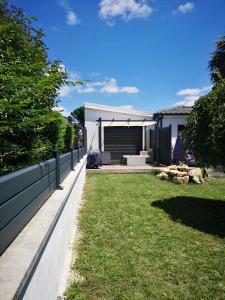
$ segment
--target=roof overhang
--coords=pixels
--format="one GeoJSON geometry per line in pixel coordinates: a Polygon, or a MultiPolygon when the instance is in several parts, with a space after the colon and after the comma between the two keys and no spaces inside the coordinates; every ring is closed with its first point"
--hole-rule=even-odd
{"type": "Polygon", "coordinates": [[[96,104],[94,103],[86,103],[84,104],[85,108],[90,109],[102,111],[105,111],[110,112],[123,114],[132,116],[132,115],[141,117],[145,118],[152,118],[154,113],[148,112],[139,111],[131,109],[126,109],[121,106],[121,107],[112,106],[96,104]]]}
{"type": "Polygon", "coordinates": [[[155,125],[156,123],[156,121],[146,120],[102,120],[101,122],[101,126],[105,127],[109,127],[124,126],[124,127],[139,126],[143,127],[144,126],[148,126],[155,125]]]}

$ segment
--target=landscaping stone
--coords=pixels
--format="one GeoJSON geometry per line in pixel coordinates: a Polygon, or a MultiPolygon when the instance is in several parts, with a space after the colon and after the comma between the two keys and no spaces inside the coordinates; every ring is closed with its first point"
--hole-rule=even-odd
{"type": "Polygon", "coordinates": [[[191,177],[194,182],[199,184],[204,182],[203,176],[202,174],[202,170],[199,168],[195,168],[197,169],[193,169],[189,171],[189,172],[190,179],[191,177]]]}
{"type": "Polygon", "coordinates": [[[162,172],[168,173],[167,172],[170,170],[167,168],[158,168],[160,169],[155,169],[154,172],[156,174],[160,174],[162,172]]]}
{"type": "Polygon", "coordinates": [[[163,172],[160,173],[156,176],[158,177],[162,180],[167,180],[169,177],[167,173],[163,172]]]}
{"type": "Polygon", "coordinates": [[[188,165],[184,164],[182,164],[178,166],[178,170],[184,172],[188,172],[189,170],[189,169],[188,165]]]}
{"type": "Polygon", "coordinates": [[[167,168],[170,170],[177,170],[178,168],[178,166],[176,165],[171,165],[167,168]]]}
{"type": "Polygon", "coordinates": [[[194,176],[195,177],[190,177],[193,182],[197,184],[201,184],[200,179],[199,181],[198,177],[194,176]]]}
{"type": "Polygon", "coordinates": [[[162,180],[169,180],[177,184],[186,184],[191,181],[197,184],[200,184],[204,182],[202,171],[200,168],[191,169],[191,171],[187,164],[180,164],[179,166],[175,165],[171,165],[166,168],[160,168],[155,170],[155,175],[162,180]]]}
{"type": "Polygon", "coordinates": [[[183,177],[181,176],[186,176],[189,174],[187,172],[183,172],[176,170],[170,170],[169,172],[168,170],[168,175],[172,177],[175,176],[176,176],[183,177]]]}
{"type": "Polygon", "coordinates": [[[187,184],[189,181],[189,176],[184,176],[180,177],[178,176],[174,176],[172,180],[172,182],[176,183],[177,184],[187,184]]]}

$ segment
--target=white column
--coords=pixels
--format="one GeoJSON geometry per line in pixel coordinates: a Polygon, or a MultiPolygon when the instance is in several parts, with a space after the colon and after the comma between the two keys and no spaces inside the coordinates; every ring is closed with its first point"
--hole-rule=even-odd
{"type": "Polygon", "coordinates": [[[144,152],[145,146],[145,126],[142,126],[142,149],[144,152]]]}
{"type": "Polygon", "coordinates": [[[104,125],[102,125],[101,130],[101,140],[102,138],[101,143],[102,147],[101,148],[103,152],[104,150],[104,125]]]}

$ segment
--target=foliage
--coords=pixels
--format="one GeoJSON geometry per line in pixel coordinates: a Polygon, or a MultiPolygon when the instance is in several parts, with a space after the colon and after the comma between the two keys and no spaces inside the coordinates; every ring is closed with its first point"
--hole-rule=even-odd
{"type": "Polygon", "coordinates": [[[64,150],[67,152],[72,148],[74,139],[74,127],[70,124],[68,123],[66,126],[66,128],[64,138],[64,143],[65,145],[64,150]]]}
{"type": "Polygon", "coordinates": [[[225,36],[222,36],[216,43],[216,50],[213,52],[212,57],[209,63],[209,67],[211,74],[211,79],[213,83],[217,83],[218,82],[222,79],[225,79],[225,36]]]}
{"type": "Polygon", "coordinates": [[[72,112],[71,113],[72,116],[78,121],[81,128],[83,128],[85,124],[84,125],[85,120],[84,113],[84,106],[82,106],[76,109],[72,112]]]}
{"type": "Polygon", "coordinates": [[[52,150],[57,146],[60,150],[64,148],[63,136],[64,126],[58,114],[52,111],[53,107],[57,104],[57,97],[61,85],[72,83],[67,80],[67,74],[60,65],[60,61],[51,61],[48,57],[47,49],[42,39],[44,35],[42,31],[33,27],[32,25],[34,18],[27,17],[21,9],[11,6],[5,0],[0,2],[0,109],[0,173],[7,172],[36,162],[48,157],[52,150]],[[52,135],[46,133],[49,129],[52,135]]]}
{"type": "Polygon", "coordinates": [[[221,164],[225,166],[225,99],[225,80],[222,80],[220,83],[216,84],[210,93],[205,96],[199,98],[199,99],[195,104],[191,113],[188,119],[187,127],[186,132],[186,141],[198,160],[202,163],[207,165],[212,164],[214,165],[221,164]]]}
{"type": "Polygon", "coordinates": [[[192,111],[188,119],[187,126],[185,133],[186,148],[192,151],[199,162],[206,166],[211,164],[213,165],[222,164],[225,168],[225,90],[225,37],[222,37],[221,40],[217,41],[217,49],[213,54],[209,66],[212,73],[211,74],[212,81],[215,83],[211,91],[206,95],[199,98],[195,103],[192,111]]]}
{"type": "Polygon", "coordinates": [[[75,280],[67,292],[67,299],[165,299],[225,299],[225,264],[224,260],[225,250],[225,225],[224,221],[225,207],[225,179],[211,179],[206,184],[199,186],[192,184],[175,188],[172,183],[159,181],[150,174],[88,174],[84,196],[85,202],[80,211],[79,226],[81,237],[75,246],[76,258],[74,268],[75,280]]]}

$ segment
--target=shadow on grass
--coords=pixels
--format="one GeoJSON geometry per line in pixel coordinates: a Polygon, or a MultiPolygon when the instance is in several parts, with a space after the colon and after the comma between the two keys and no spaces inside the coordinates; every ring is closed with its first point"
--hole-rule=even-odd
{"type": "Polygon", "coordinates": [[[225,202],[221,200],[217,200],[200,198],[181,196],[180,196],[167,199],[154,201],[151,205],[158,208],[163,210],[170,216],[172,220],[201,231],[205,233],[219,236],[221,238],[225,238],[225,202]]]}

